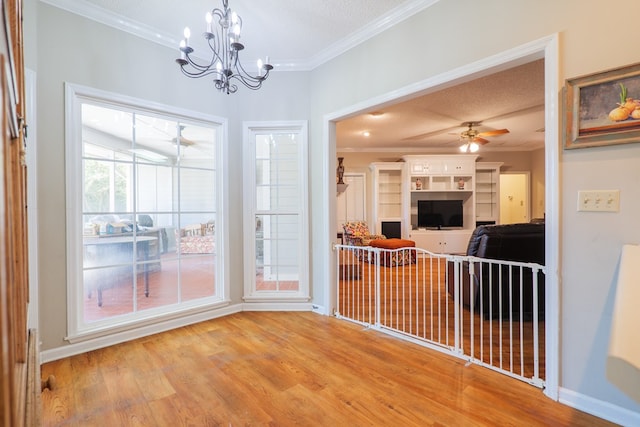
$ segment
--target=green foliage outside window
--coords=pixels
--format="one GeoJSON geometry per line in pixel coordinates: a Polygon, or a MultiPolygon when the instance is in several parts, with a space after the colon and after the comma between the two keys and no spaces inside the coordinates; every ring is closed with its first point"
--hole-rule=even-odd
{"type": "Polygon", "coordinates": [[[130,167],[129,165],[100,160],[84,159],[84,212],[109,212],[118,211],[123,212],[127,211],[127,189],[129,186],[129,175],[130,167]],[[112,187],[111,173],[112,167],[114,171],[113,178],[114,183],[112,187]],[[113,206],[111,202],[113,195],[113,206]]]}

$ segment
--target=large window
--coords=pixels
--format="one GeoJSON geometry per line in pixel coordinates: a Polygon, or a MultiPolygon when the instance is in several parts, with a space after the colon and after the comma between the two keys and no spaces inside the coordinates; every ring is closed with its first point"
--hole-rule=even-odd
{"type": "Polygon", "coordinates": [[[245,301],[305,301],[309,301],[308,274],[307,183],[306,179],[307,163],[307,132],[306,123],[249,123],[245,125],[245,249],[245,301]]]}
{"type": "Polygon", "coordinates": [[[223,127],[220,122],[200,115],[154,105],[150,108],[141,102],[69,85],[67,92],[67,201],[68,266],[69,326],[71,337],[149,318],[211,305],[224,300],[220,229],[222,221],[218,200],[219,165],[223,127]]]}

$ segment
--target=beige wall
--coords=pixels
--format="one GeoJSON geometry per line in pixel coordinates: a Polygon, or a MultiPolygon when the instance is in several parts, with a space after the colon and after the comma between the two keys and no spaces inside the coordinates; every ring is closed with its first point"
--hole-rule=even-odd
{"type": "MultiPolygon", "coordinates": [[[[619,41],[620,16],[632,17],[640,14],[640,2],[626,2],[624,11],[605,2],[570,0],[541,0],[533,2],[498,0],[449,0],[441,1],[383,34],[362,44],[312,72],[311,88],[312,110],[312,140],[322,140],[322,116],[330,117],[387,96],[412,85],[540,39],[557,34],[559,42],[559,87],[565,79],[638,62],[638,51],[619,41]],[[482,24],[480,29],[460,29],[459,22],[467,17],[482,24]]],[[[559,164],[553,165],[560,180],[559,188],[552,188],[560,196],[559,221],[547,224],[559,233],[560,339],[560,391],[569,399],[590,406],[589,398],[640,413],[640,403],[633,401],[606,379],[605,366],[615,292],[615,280],[621,248],[624,243],[640,243],[640,229],[637,224],[640,201],[639,169],[640,144],[564,151],[560,134],[552,143],[559,151],[559,164]],[[601,214],[576,212],[576,196],[579,189],[621,189],[621,208],[619,213],[601,214]]],[[[542,200],[542,188],[549,189],[549,184],[538,179],[532,182],[534,217],[549,209],[542,200]]],[[[313,234],[316,239],[322,238],[323,199],[317,195],[313,200],[313,234]]],[[[541,153],[533,153],[529,170],[539,178],[543,162],[541,153]]],[[[322,195],[321,171],[313,170],[311,180],[314,194],[322,195]]],[[[324,270],[315,269],[314,283],[327,282],[324,270]]],[[[311,152],[311,157],[320,158],[326,146],[314,145],[311,152]]],[[[555,115],[561,121],[562,105],[552,105],[555,115]]],[[[322,263],[323,253],[313,259],[322,263]]]]}
{"type": "MultiPolygon", "coordinates": [[[[326,157],[324,117],[422,81],[556,33],[560,42],[559,82],[567,78],[637,62],[638,54],[632,43],[621,43],[621,21],[640,15],[640,2],[625,2],[623,10],[606,2],[571,0],[539,0],[532,2],[502,0],[443,0],[397,26],[308,73],[275,73],[262,92],[244,92],[230,99],[218,96],[206,81],[186,79],[174,69],[173,59],[175,52],[56,9],[35,0],[27,0],[25,20],[27,47],[38,51],[26,53],[27,66],[38,71],[38,177],[40,281],[40,326],[44,350],[66,345],[66,292],[63,82],[67,81],[229,118],[229,217],[242,217],[241,120],[310,120],[310,179],[311,269],[314,304],[325,305],[324,290],[332,280],[325,266],[330,254],[321,249],[330,232],[325,226],[330,204],[326,190],[334,173],[323,161],[326,157]],[[481,25],[470,29],[460,23],[471,19],[481,25]]],[[[560,223],[549,224],[560,234],[560,349],[560,386],[565,398],[623,408],[640,414],[640,407],[605,379],[605,361],[615,293],[616,268],[622,244],[640,242],[637,218],[640,211],[640,144],[560,152],[559,175],[560,223]],[[621,189],[621,211],[614,214],[577,213],[575,208],[576,194],[579,189],[621,189]]],[[[242,291],[242,230],[239,220],[230,222],[230,242],[232,297],[237,302],[242,291]]],[[[529,159],[515,158],[509,160],[515,169],[526,166],[537,176],[543,162],[538,152],[529,159]]],[[[533,184],[536,213],[540,214],[541,189],[549,186],[539,180],[533,184]]],[[[356,166],[356,160],[347,160],[346,167],[356,166]]],[[[561,105],[552,105],[559,118],[561,105]]],[[[554,143],[561,146],[560,136],[554,143]]]]}
{"type": "MultiPolygon", "coordinates": [[[[226,207],[229,218],[242,218],[242,122],[261,120],[306,120],[308,116],[308,73],[275,73],[261,92],[243,91],[231,97],[217,92],[209,79],[188,79],[182,75],[174,61],[176,51],[83,18],[35,0],[26,0],[25,37],[29,51],[25,55],[27,67],[37,72],[38,182],[39,265],[40,333],[43,351],[67,346],[67,337],[65,177],[64,83],[68,82],[154,102],[206,113],[228,120],[228,158],[225,164],[228,201],[226,207]]],[[[244,267],[243,262],[229,262],[230,295],[232,303],[240,304],[243,291],[244,267]]],[[[243,260],[242,221],[231,220],[227,225],[229,232],[229,260],[243,260]]]]}

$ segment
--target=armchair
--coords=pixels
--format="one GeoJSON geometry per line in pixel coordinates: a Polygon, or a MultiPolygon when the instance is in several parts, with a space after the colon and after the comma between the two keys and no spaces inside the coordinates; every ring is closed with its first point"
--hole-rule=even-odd
{"type": "Polygon", "coordinates": [[[382,235],[370,234],[369,227],[365,221],[351,221],[343,224],[344,235],[343,236],[345,244],[352,246],[368,246],[372,240],[386,239],[386,236],[382,235]]]}

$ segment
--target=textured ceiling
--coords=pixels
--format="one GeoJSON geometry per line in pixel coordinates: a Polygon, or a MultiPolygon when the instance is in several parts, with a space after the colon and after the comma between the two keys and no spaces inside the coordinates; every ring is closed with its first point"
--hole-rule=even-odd
{"type": "Polygon", "coordinates": [[[342,121],[337,126],[339,148],[343,150],[438,151],[452,152],[460,147],[459,134],[466,128],[460,125],[466,121],[483,122],[478,128],[480,132],[507,128],[509,133],[488,138],[490,143],[482,147],[482,150],[533,150],[544,146],[544,92],[544,60],[538,60],[407,101],[375,110],[383,115],[362,114],[342,121]],[[364,137],[363,131],[368,131],[370,136],[364,137]]]}

